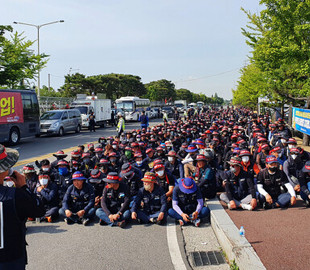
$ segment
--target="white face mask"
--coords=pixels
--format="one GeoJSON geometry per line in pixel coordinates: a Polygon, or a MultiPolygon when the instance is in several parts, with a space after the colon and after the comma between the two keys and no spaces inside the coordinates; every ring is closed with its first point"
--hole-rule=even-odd
{"type": "Polygon", "coordinates": [[[73,167],[74,170],[78,170],[78,167],[73,167]]]}
{"type": "Polygon", "coordinates": [[[3,186],[11,187],[15,187],[15,183],[12,181],[4,181],[3,184],[3,186]]]}
{"type": "Polygon", "coordinates": [[[142,163],[142,161],[136,161],[137,165],[141,165],[142,163]]]}
{"type": "Polygon", "coordinates": [[[291,156],[294,161],[297,157],[297,155],[296,154],[292,154],[291,156]]]}
{"type": "Polygon", "coordinates": [[[286,141],[285,139],[281,139],[281,143],[283,144],[287,142],[286,141]]]}
{"type": "Polygon", "coordinates": [[[47,167],[43,168],[42,167],[42,171],[46,172],[49,171],[49,168],[47,167]]]}
{"type": "Polygon", "coordinates": [[[140,141],[142,140],[139,138],[137,138],[138,143],[140,141]]]}
{"type": "Polygon", "coordinates": [[[169,156],[168,159],[169,162],[171,162],[175,159],[174,158],[169,156]]]}
{"type": "Polygon", "coordinates": [[[48,179],[46,178],[42,178],[44,179],[39,179],[40,185],[43,186],[47,185],[48,181],[48,179]]]}
{"type": "Polygon", "coordinates": [[[293,144],[289,144],[288,147],[290,149],[294,148],[294,145],[293,144]]]}
{"type": "Polygon", "coordinates": [[[117,148],[117,145],[112,145],[112,148],[115,149],[117,148]]]}
{"type": "Polygon", "coordinates": [[[247,163],[249,160],[249,156],[244,156],[243,155],[242,160],[243,163],[247,163]]]}
{"type": "Polygon", "coordinates": [[[162,170],[161,170],[157,172],[157,175],[160,177],[164,175],[164,171],[162,170]]]}

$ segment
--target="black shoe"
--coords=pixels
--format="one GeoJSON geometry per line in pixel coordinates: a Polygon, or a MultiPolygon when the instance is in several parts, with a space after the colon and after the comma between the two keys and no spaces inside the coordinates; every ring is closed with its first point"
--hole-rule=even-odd
{"type": "Polygon", "coordinates": [[[90,220],[89,218],[86,218],[82,220],[82,224],[85,226],[87,226],[89,224],[90,220]]]}
{"type": "Polygon", "coordinates": [[[69,225],[73,224],[75,222],[73,221],[69,218],[65,218],[64,221],[69,225]]]}
{"type": "Polygon", "coordinates": [[[154,223],[153,224],[157,223],[157,218],[150,218],[150,223],[154,223]]]}

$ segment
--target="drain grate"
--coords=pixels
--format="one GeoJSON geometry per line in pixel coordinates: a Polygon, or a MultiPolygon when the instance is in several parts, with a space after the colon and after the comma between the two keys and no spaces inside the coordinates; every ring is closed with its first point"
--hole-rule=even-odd
{"type": "Polygon", "coordinates": [[[192,257],[194,264],[195,267],[203,266],[208,265],[215,265],[224,264],[225,262],[225,261],[221,252],[217,251],[209,251],[207,252],[202,251],[198,252],[191,252],[190,255],[192,257]]]}

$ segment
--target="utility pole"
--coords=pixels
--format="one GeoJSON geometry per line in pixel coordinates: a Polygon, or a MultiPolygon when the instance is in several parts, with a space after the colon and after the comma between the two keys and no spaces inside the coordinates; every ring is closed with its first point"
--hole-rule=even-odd
{"type": "Polygon", "coordinates": [[[48,74],[48,92],[50,92],[50,75],[52,74],[48,74]]]}

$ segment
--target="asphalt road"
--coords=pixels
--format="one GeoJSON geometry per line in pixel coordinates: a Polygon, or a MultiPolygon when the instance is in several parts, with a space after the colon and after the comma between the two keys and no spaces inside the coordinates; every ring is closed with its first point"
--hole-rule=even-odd
{"type": "MultiPolygon", "coordinates": [[[[100,226],[96,218],[95,221],[86,227],[77,224],[71,225],[67,225],[62,220],[52,224],[31,222],[27,222],[27,234],[26,238],[29,245],[27,248],[29,264],[27,268],[31,270],[42,269],[139,269],[175,269],[172,263],[171,256],[182,264],[182,261],[185,257],[184,252],[179,254],[182,256],[176,259],[175,255],[170,255],[169,245],[167,239],[167,226],[133,224],[124,229],[116,227],[100,226]]],[[[84,130],[79,134],[72,133],[61,137],[47,137],[24,139],[19,145],[15,147],[20,153],[19,164],[37,159],[43,156],[49,157],[58,150],[71,148],[81,144],[97,141],[100,136],[108,137],[116,134],[115,127],[99,129],[94,133],[84,130]]],[[[126,129],[139,128],[139,123],[127,123],[126,129]]],[[[184,251],[183,242],[179,240],[175,243],[181,243],[181,247],[173,247],[184,251]]],[[[151,126],[160,122],[160,119],[151,121],[151,126]]],[[[23,165],[13,167],[19,171],[23,165]]],[[[177,234],[172,236],[177,238],[177,234]]]]}

